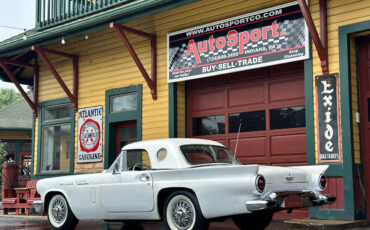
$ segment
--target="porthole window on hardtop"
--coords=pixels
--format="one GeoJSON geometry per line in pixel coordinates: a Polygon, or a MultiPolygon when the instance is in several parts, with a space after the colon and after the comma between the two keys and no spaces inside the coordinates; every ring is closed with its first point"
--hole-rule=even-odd
{"type": "Polygon", "coordinates": [[[157,159],[160,161],[164,160],[166,158],[167,154],[167,150],[163,148],[162,147],[159,151],[158,149],[157,155],[157,159]]]}

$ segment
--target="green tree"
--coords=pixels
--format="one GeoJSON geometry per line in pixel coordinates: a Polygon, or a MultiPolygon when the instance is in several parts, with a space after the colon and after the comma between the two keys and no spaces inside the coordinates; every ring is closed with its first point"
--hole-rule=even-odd
{"type": "Polygon", "coordinates": [[[15,90],[11,88],[8,88],[4,89],[0,89],[0,109],[5,107],[14,102],[22,98],[21,94],[15,91],[15,90]]]}

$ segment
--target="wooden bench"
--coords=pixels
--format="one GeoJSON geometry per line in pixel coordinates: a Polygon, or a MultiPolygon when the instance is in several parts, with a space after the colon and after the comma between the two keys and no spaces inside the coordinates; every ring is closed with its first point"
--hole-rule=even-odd
{"type": "Polygon", "coordinates": [[[4,215],[8,214],[8,209],[15,209],[16,211],[16,215],[19,215],[19,211],[22,209],[25,209],[25,214],[29,216],[29,210],[30,208],[34,208],[33,201],[39,200],[41,199],[39,195],[36,190],[36,188],[37,180],[30,180],[26,182],[26,187],[20,188],[14,188],[15,194],[16,192],[16,197],[9,198],[5,198],[3,199],[3,203],[4,215]]]}
{"type": "Polygon", "coordinates": [[[16,200],[16,194],[14,190],[14,188],[3,188],[2,206],[4,215],[8,214],[9,209],[13,209],[15,208],[16,200]]]}

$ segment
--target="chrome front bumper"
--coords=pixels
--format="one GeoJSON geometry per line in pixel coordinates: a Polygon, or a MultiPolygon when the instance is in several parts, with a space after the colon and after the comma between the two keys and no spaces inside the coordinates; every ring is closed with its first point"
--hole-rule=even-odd
{"type": "Polygon", "coordinates": [[[34,201],[33,204],[35,208],[35,212],[39,214],[41,214],[43,211],[43,202],[40,200],[36,201],[34,201]]]}
{"type": "Polygon", "coordinates": [[[318,206],[326,204],[331,204],[335,202],[336,198],[328,194],[316,194],[312,192],[284,192],[282,193],[272,193],[267,195],[264,200],[260,200],[246,201],[246,206],[247,210],[251,212],[265,210],[274,210],[278,211],[279,210],[301,208],[307,207],[318,206]],[[286,198],[291,195],[296,195],[302,198],[302,205],[295,207],[286,207],[286,198]]]}

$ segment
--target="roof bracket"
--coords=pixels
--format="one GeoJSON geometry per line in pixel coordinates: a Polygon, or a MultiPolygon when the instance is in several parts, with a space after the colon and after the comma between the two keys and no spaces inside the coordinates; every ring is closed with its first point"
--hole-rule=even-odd
{"type": "MultiPolygon", "coordinates": [[[[0,67],[2,68],[9,78],[15,85],[28,104],[31,108],[34,117],[37,117],[38,97],[38,87],[39,69],[38,65],[31,64],[9,59],[4,58],[0,58],[0,67]],[[21,86],[17,78],[7,65],[14,65],[22,67],[21,69],[28,67],[34,69],[34,82],[33,87],[34,85],[33,102],[21,86]]],[[[19,72],[16,74],[19,75],[19,72]]]]}
{"type": "Polygon", "coordinates": [[[327,4],[326,0],[319,0],[320,12],[320,38],[317,31],[305,0],[298,0],[299,5],[303,15],[305,21],[308,27],[309,32],[312,38],[317,51],[321,62],[321,66],[323,74],[329,74],[328,51],[327,28],[327,4]]]}
{"type": "Polygon", "coordinates": [[[154,35],[137,30],[112,22],[110,24],[110,28],[114,28],[116,32],[123,42],[140,71],[144,78],[147,83],[148,87],[150,88],[153,100],[157,100],[157,51],[156,36],[154,35]],[[151,43],[151,76],[150,78],[142,63],[138,57],[134,49],[128,40],[124,32],[128,32],[150,39],[151,43]]]}
{"type": "Polygon", "coordinates": [[[67,95],[73,106],[74,111],[77,112],[78,110],[78,59],[78,55],[75,55],[62,52],[45,48],[43,48],[36,46],[32,46],[32,50],[37,52],[39,57],[41,58],[48,68],[67,95]],[[73,65],[73,95],[70,91],[54,67],[51,63],[46,55],[46,53],[48,53],[53,54],[59,56],[63,56],[72,59],[73,65]]]}

